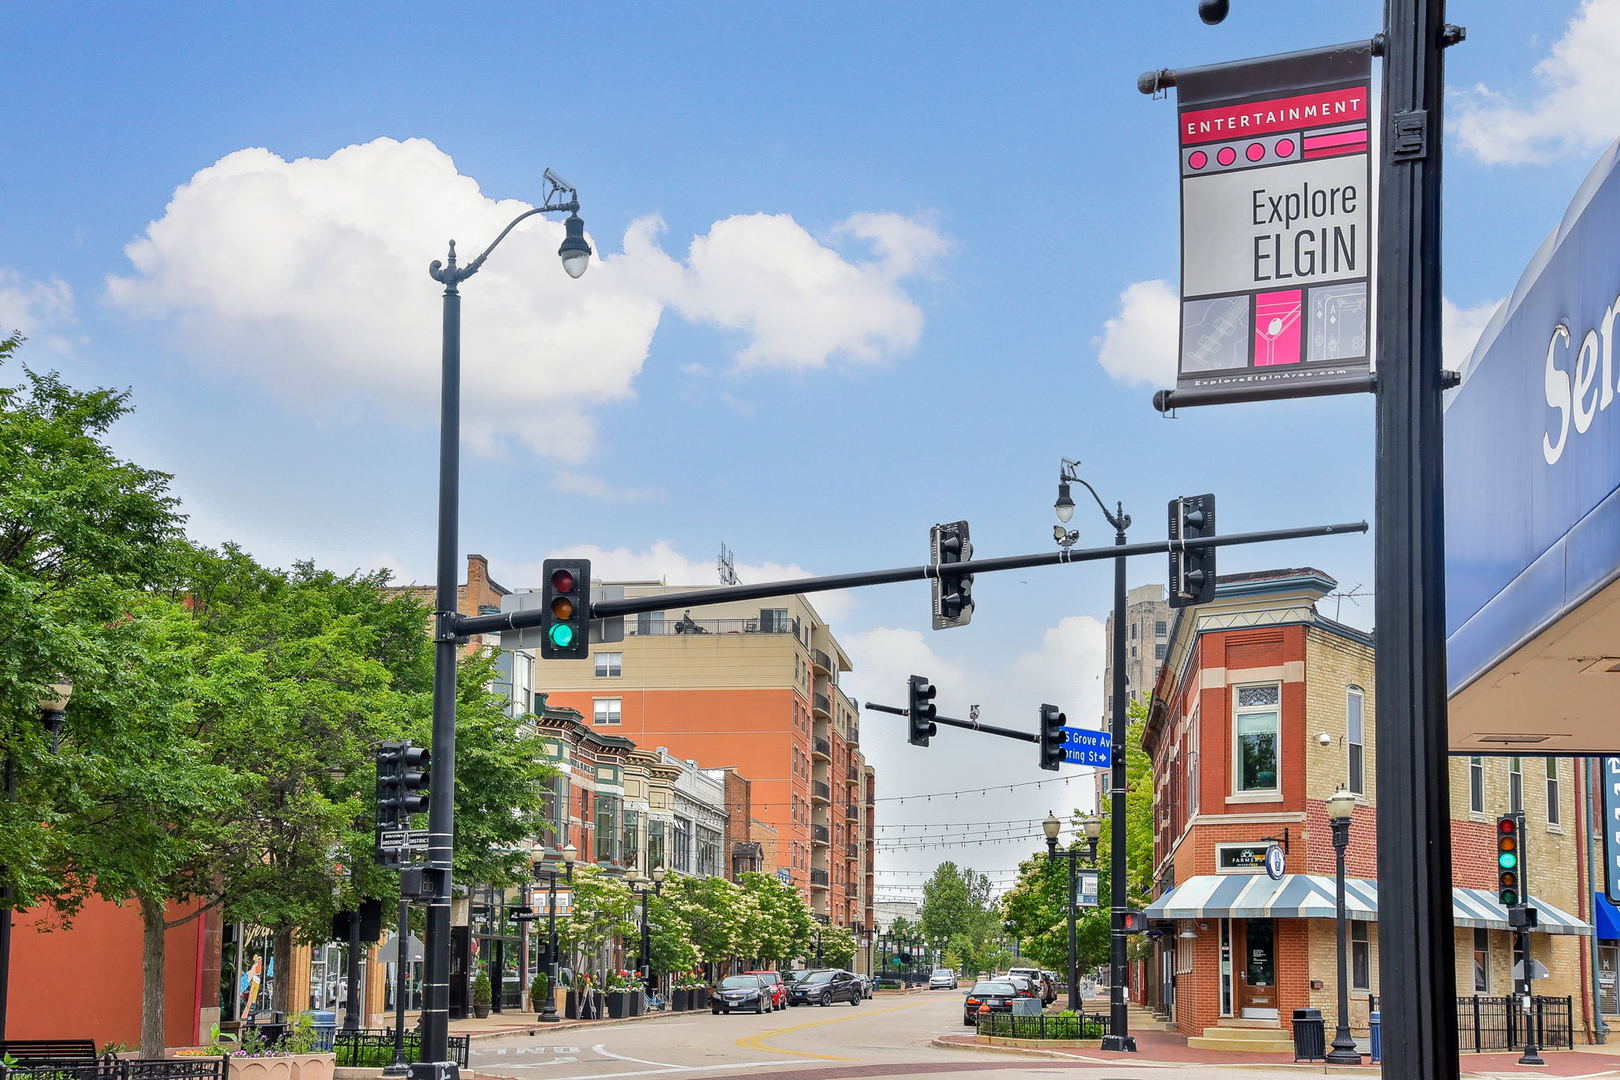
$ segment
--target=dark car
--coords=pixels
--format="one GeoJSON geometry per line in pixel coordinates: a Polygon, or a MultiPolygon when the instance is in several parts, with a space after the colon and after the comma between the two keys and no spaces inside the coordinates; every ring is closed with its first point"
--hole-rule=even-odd
{"type": "Polygon", "coordinates": [[[1036,980],[1026,975],[1010,974],[1000,977],[998,981],[1004,981],[1012,984],[1019,995],[1039,999],[1043,997],[1041,984],[1036,980]]]}
{"type": "Polygon", "coordinates": [[[715,1015],[740,1010],[750,1010],[756,1013],[770,1012],[773,1007],[771,989],[756,975],[732,975],[723,980],[711,1000],[711,1010],[715,1015]]]}
{"type": "Polygon", "coordinates": [[[859,1005],[862,997],[860,985],[852,973],[837,969],[818,969],[803,973],[789,985],[789,1002],[795,1005],[815,1005],[826,1006],[838,1001],[847,1001],[852,1005],[859,1005]]]}
{"type": "Polygon", "coordinates": [[[991,1012],[1011,1012],[1013,999],[1021,995],[1019,991],[1011,982],[1003,980],[984,980],[978,982],[967,992],[964,1009],[964,1026],[975,1026],[980,1008],[987,1005],[991,1012]]]}
{"type": "Polygon", "coordinates": [[[1009,970],[1009,975],[1027,977],[1035,986],[1044,1005],[1054,1003],[1058,995],[1055,981],[1049,977],[1048,973],[1040,969],[1034,968],[1013,968],[1009,970]]]}
{"type": "Polygon", "coordinates": [[[771,1004],[773,1008],[780,1009],[785,1008],[787,1003],[787,988],[781,974],[775,971],[749,971],[742,974],[755,976],[771,990],[771,1004]]]}

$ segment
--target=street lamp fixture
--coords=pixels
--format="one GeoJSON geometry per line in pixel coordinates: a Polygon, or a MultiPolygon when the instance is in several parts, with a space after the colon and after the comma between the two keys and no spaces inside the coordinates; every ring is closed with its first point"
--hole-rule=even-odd
{"type": "Polygon", "coordinates": [[[649,994],[653,992],[653,978],[651,969],[650,926],[648,914],[648,900],[651,895],[660,894],[666,874],[664,867],[660,864],[652,869],[650,878],[637,872],[633,874],[628,883],[632,893],[641,896],[641,937],[638,967],[649,994]]]}
{"type": "MultiPolygon", "coordinates": [[[[467,639],[458,605],[460,409],[460,283],[476,273],[493,250],[522,220],[547,212],[566,213],[565,238],[557,253],[569,278],[579,278],[587,267],[590,254],[575,188],[548,169],[544,172],[545,194],[541,204],[515,217],[485,250],[465,266],[458,266],[453,239],[445,262],[434,260],[428,267],[429,276],[443,285],[439,494],[437,529],[431,753],[435,774],[429,800],[430,845],[423,875],[429,884],[424,957],[424,998],[420,1017],[422,1062],[443,1063],[449,1059],[448,1030],[456,738],[456,668],[459,650],[467,639]]],[[[552,986],[555,982],[555,943],[553,903],[551,962],[552,986]]],[[[572,861],[564,851],[565,869],[571,875],[572,861]]],[[[555,1008],[548,1002],[549,1020],[556,1021],[555,1008]]]]}
{"type": "Polygon", "coordinates": [[[1353,794],[1341,788],[1327,800],[1326,806],[1336,860],[1336,913],[1338,1024],[1331,1050],[1326,1054],[1326,1062],[1333,1064],[1361,1064],[1362,1056],[1356,1047],[1348,1025],[1349,1013],[1346,944],[1345,881],[1345,853],[1348,843],[1351,819],[1357,800],[1353,794]]]}
{"type": "MultiPolygon", "coordinates": [[[[556,931],[557,885],[559,873],[554,865],[546,866],[546,848],[538,843],[531,848],[534,874],[537,880],[544,878],[548,886],[547,923],[547,993],[541,1010],[537,1018],[541,1023],[556,1023],[560,1020],[555,1007],[555,994],[558,972],[558,947],[556,931]]],[[[570,884],[578,850],[574,844],[570,843],[560,850],[563,866],[561,877],[570,884]]]]}
{"type": "Polygon", "coordinates": [[[1050,862],[1062,860],[1067,864],[1068,892],[1067,910],[1068,952],[1067,976],[1069,1010],[1078,1011],[1081,1006],[1078,981],[1076,912],[1077,892],[1077,861],[1084,860],[1093,865],[1096,861],[1096,850],[1101,828],[1101,820],[1088,816],[1080,820],[1081,828],[1088,845],[1060,850],[1057,845],[1062,823],[1051,811],[1042,823],[1050,862]]]}

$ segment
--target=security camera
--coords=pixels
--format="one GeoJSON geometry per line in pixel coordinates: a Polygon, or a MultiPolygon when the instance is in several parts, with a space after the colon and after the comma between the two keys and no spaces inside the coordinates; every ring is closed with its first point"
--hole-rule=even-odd
{"type": "Polygon", "coordinates": [[[1318,744],[1324,747],[1330,746],[1332,742],[1332,738],[1330,734],[1326,732],[1322,732],[1317,735],[1317,740],[1318,744]]]}
{"type": "Polygon", "coordinates": [[[1229,0],[1200,0],[1198,9],[1200,17],[1207,25],[1214,25],[1221,23],[1227,16],[1229,12],[1229,0]]]}

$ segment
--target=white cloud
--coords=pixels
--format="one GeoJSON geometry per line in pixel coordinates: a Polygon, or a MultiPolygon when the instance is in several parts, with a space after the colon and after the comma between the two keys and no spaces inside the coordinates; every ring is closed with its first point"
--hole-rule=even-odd
{"type": "Polygon", "coordinates": [[[1500,305],[1500,299],[1466,309],[1459,307],[1448,298],[1442,298],[1442,347],[1444,369],[1452,371],[1461,371],[1484,328],[1500,305]]]}
{"type": "Polygon", "coordinates": [[[0,268],[0,339],[7,337],[14,331],[19,331],[35,344],[45,346],[59,352],[70,352],[73,344],[62,332],[75,321],[73,293],[69,284],[55,277],[46,281],[30,281],[11,269],[0,268]]]}
{"type": "Polygon", "coordinates": [[[553,485],[557,491],[567,494],[581,495],[607,502],[632,502],[663,501],[664,493],[656,490],[624,487],[610,484],[602,478],[593,475],[567,470],[560,470],[555,474],[553,485]]]}
{"type": "MultiPolygon", "coordinates": [[[[363,403],[412,419],[431,417],[439,382],[440,286],[428,278],[425,264],[454,236],[468,245],[457,252],[463,266],[528,204],[487,198],[444,152],[426,139],[379,139],[319,157],[287,161],[265,149],[245,149],[226,156],[177,189],[164,214],[126,248],[134,272],[107,281],[110,301],[134,315],[170,321],[178,346],[206,367],[233,371],[309,409],[340,415],[363,403]]],[[[661,220],[645,217],[627,227],[621,255],[601,249],[585,277],[574,282],[561,273],[554,253],[564,234],[560,220],[528,219],[463,289],[463,396],[469,443],[488,452],[514,435],[539,453],[576,462],[589,450],[593,408],[631,395],[664,309],[744,334],[737,365],[819,368],[838,356],[870,361],[916,343],[923,315],[903,286],[942,254],[946,242],[928,226],[892,214],[856,214],[833,231],[867,243],[875,257],[854,261],[816,240],[789,215],[749,214],[724,219],[693,240],[684,264],[660,249],[661,220]]]]}
{"type": "Polygon", "coordinates": [[[1534,70],[1542,89],[1527,101],[1516,101],[1481,84],[1457,93],[1456,130],[1464,145],[1485,163],[1533,163],[1601,147],[1620,134],[1620,24],[1620,0],[1585,0],[1571,19],[1565,32],[1534,70]]]}
{"type": "Polygon", "coordinates": [[[1172,387],[1176,378],[1179,319],[1179,296],[1177,290],[1161,278],[1131,283],[1119,295],[1119,313],[1105,322],[1102,336],[1092,339],[1092,346],[1098,350],[1097,360],[1108,375],[1129,385],[1146,384],[1158,387],[1172,387]]]}

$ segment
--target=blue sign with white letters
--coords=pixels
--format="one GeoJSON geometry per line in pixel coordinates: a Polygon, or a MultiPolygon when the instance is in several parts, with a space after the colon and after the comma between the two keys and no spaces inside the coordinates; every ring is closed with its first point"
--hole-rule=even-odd
{"type": "Polygon", "coordinates": [[[1601,766],[1604,823],[1603,836],[1606,871],[1606,894],[1611,903],[1620,903],[1620,757],[1603,757],[1601,766]]]}
{"type": "Polygon", "coordinates": [[[1065,726],[1060,729],[1065,735],[1064,760],[1070,763],[1101,767],[1110,766],[1112,761],[1111,748],[1111,734],[1103,731],[1070,727],[1065,726]]]}

